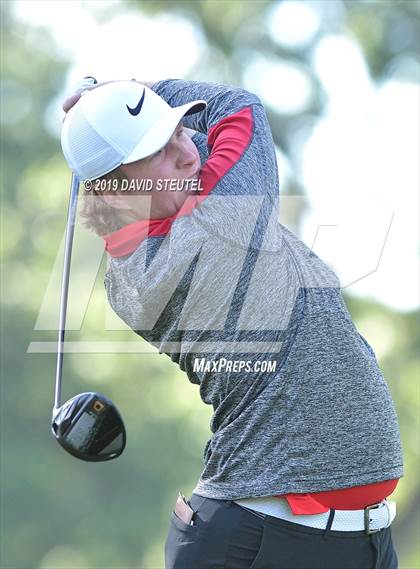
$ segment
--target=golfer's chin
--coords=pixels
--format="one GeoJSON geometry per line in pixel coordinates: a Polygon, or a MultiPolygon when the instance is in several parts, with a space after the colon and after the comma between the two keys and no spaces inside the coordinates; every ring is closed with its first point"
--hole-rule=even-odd
{"type": "Polygon", "coordinates": [[[185,189],[180,191],[160,194],[158,199],[152,197],[152,202],[150,216],[151,219],[164,219],[176,215],[182,207],[189,196],[185,189]]]}
{"type": "Polygon", "coordinates": [[[195,187],[188,187],[182,192],[184,192],[188,195],[198,195],[199,192],[197,188],[195,187]]]}
{"type": "Polygon", "coordinates": [[[196,195],[196,191],[191,189],[191,188],[186,187],[181,190],[182,191],[176,192],[180,195],[177,196],[177,204],[176,208],[178,212],[182,208],[186,202],[190,202],[193,198],[194,195],[196,195]]]}

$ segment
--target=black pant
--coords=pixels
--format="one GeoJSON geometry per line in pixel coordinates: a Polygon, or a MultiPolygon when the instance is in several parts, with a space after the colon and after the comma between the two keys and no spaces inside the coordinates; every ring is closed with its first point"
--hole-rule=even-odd
{"type": "Polygon", "coordinates": [[[169,530],[165,544],[165,569],[397,569],[398,563],[392,540],[390,527],[368,536],[362,531],[331,531],[312,528],[279,519],[268,515],[263,517],[244,508],[232,501],[211,499],[194,494],[188,501],[195,513],[193,526],[181,521],[172,510],[169,530]]]}

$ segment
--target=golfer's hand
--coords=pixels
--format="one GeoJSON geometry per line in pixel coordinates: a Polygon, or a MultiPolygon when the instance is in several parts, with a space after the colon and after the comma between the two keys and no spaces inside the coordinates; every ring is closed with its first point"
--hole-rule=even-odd
{"type": "Polygon", "coordinates": [[[62,106],[63,110],[67,113],[72,106],[79,100],[83,91],[87,91],[97,87],[101,84],[95,84],[93,85],[88,85],[74,90],[74,92],[66,98],[62,106]]]}
{"type": "MultiPolygon", "coordinates": [[[[73,107],[80,98],[82,93],[89,90],[95,89],[99,87],[108,83],[114,82],[116,81],[107,81],[99,83],[90,85],[86,85],[81,87],[77,89],[68,97],[67,97],[62,106],[63,110],[67,113],[69,109],[73,107]]],[[[149,82],[135,81],[150,88],[157,82],[155,81],[149,82]]]]}

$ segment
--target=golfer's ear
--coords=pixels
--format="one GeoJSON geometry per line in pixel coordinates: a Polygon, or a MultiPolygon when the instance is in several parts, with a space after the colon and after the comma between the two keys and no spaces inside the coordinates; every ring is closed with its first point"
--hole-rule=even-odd
{"type": "Polygon", "coordinates": [[[124,194],[119,193],[113,191],[109,192],[102,192],[101,197],[105,202],[105,203],[115,209],[124,210],[130,210],[130,205],[125,198],[124,194]]]}

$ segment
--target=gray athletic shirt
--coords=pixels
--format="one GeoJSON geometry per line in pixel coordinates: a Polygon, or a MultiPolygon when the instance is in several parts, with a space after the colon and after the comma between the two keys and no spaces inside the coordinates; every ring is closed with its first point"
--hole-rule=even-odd
{"type": "Polygon", "coordinates": [[[357,331],[342,297],[338,276],[279,220],[279,183],[273,139],[263,105],[258,97],[244,89],[221,84],[169,79],[157,82],[152,89],[173,107],[202,98],[207,101],[207,109],[183,119],[184,125],[198,131],[192,138],[200,153],[205,198],[187,215],[177,218],[163,235],[147,236],[130,255],[111,258],[104,282],[111,307],[127,325],[179,365],[191,383],[199,385],[200,398],[214,409],[210,424],[212,435],[204,448],[204,468],[193,492],[209,498],[230,499],[333,490],[403,477],[402,451],[397,417],[390,393],[371,346],[357,331]],[[274,362],[275,369],[260,371],[262,361],[274,362]]]}

